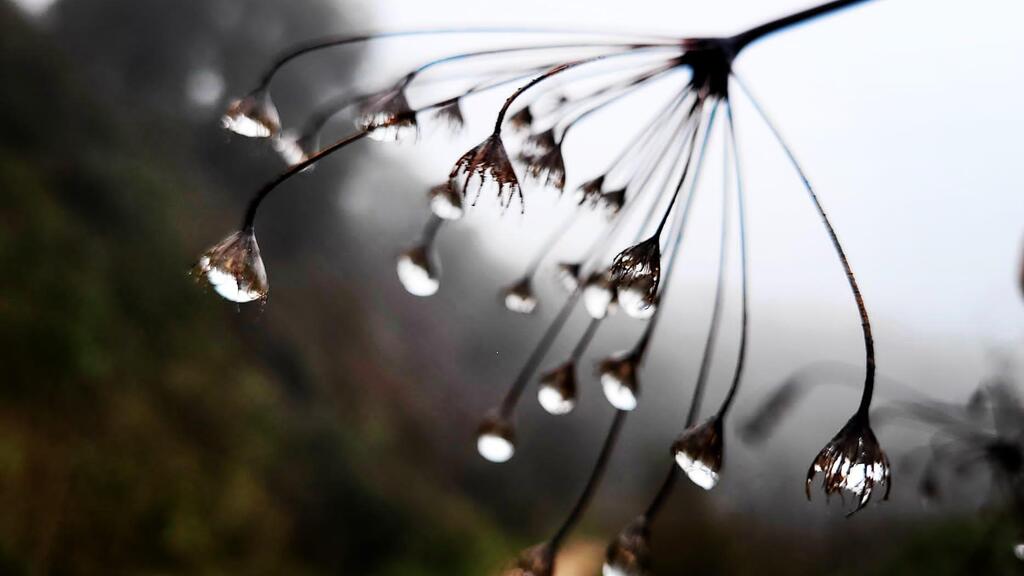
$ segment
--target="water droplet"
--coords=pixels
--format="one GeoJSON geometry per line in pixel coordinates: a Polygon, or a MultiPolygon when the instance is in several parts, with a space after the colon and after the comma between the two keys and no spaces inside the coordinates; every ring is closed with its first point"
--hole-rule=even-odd
{"type": "Polygon", "coordinates": [[[511,459],[515,452],[514,439],[514,430],[510,422],[500,416],[492,414],[485,418],[478,429],[477,440],[477,448],[480,455],[489,462],[502,463],[511,459]]]}
{"type": "Polygon", "coordinates": [[[399,257],[397,264],[397,272],[400,280],[406,290],[411,294],[424,297],[432,295],[437,292],[440,284],[439,277],[439,266],[434,261],[427,246],[419,245],[408,250],[399,257]]]}
{"type": "Polygon", "coordinates": [[[607,272],[594,272],[584,284],[582,296],[584,306],[590,316],[595,319],[601,319],[605,317],[612,311],[616,295],[609,276],[607,272]]]}
{"type": "Polygon", "coordinates": [[[280,122],[278,113],[269,96],[264,90],[233,101],[229,106],[221,121],[224,128],[237,134],[248,137],[263,138],[272,136],[280,132],[280,122]]]}
{"type": "Polygon", "coordinates": [[[235,303],[244,303],[267,298],[269,290],[265,269],[255,237],[252,233],[239,231],[230,235],[202,255],[193,271],[194,275],[204,280],[222,297],[235,303]]]}
{"type": "Polygon", "coordinates": [[[574,362],[569,361],[541,377],[538,400],[541,405],[550,415],[565,415],[572,411],[576,403],[577,388],[574,362]]]}
{"type": "Polygon", "coordinates": [[[533,291],[529,277],[524,277],[513,285],[502,291],[504,305],[510,311],[523,314],[530,314],[535,311],[538,301],[533,291]]]}

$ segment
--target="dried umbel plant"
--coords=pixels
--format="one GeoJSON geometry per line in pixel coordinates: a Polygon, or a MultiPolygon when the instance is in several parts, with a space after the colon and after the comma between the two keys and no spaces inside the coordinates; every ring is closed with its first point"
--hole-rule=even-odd
{"type": "MultiPolygon", "coordinates": [[[[441,286],[434,240],[445,222],[461,219],[481,197],[493,197],[504,210],[516,203],[525,212],[524,175],[527,192],[534,182],[561,191],[576,174],[567,170],[563,148],[573,145],[577,127],[644,90],[667,86],[669,98],[646,112],[648,118],[631,139],[608,139],[619,151],[610,163],[573,186],[583,213],[599,207],[608,217],[603,231],[582,256],[557,265],[557,277],[568,294],[511,383],[498,407],[487,414],[477,431],[477,450],[489,462],[507,462],[516,452],[514,425],[517,405],[576,310],[582,307],[591,319],[567,359],[542,375],[538,401],[552,413],[566,413],[579,401],[575,371],[598,330],[620,306],[630,317],[646,323],[634,348],[601,361],[597,368],[606,400],[614,407],[612,422],[583,490],[561,525],[548,540],[520,556],[506,574],[520,576],[551,575],[559,547],[586,510],[599,485],[627,415],[640,402],[639,375],[662,315],[709,147],[719,140],[724,149],[717,287],[692,399],[664,481],[647,508],[610,543],[605,575],[645,574],[650,570],[649,535],[658,514],[670,496],[680,469],[704,488],[713,488],[725,470],[723,446],[728,416],[742,381],[748,333],[747,245],[743,185],[732,106],[733,89],[743,93],[770,130],[801,179],[847,277],[862,324],[866,356],[862,399],[855,416],[814,462],[826,476],[826,493],[840,488],[857,494],[864,504],[876,484],[889,482],[888,462],[866,420],[875,381],[875,356],[868,313],[850,264],[814,189],[771,120],[731,67],[734,60],[751,43],[767,35],[864,0],[835,0],[728,37],[700,38],[613,35],[587,41],[569,31],[532,32],[538,36],[558,39],[457,53],[429,60],[365,95],[349,92],[316,112],[302,134],[280,139],[279,148],[291,167],[255,192],[241,226],[243,237],[252,238],[257,213],[265,198],[287,180],[332,154],[365,139],[391,141],[418,134],[419,120],[431,118],[459,129],[465,122],[461,106],[476,95],[517,83],[498,111],[492,129],[473,147],[457,158],[444,183],[429,190],[430,218],[416,244],[398,258],[398,277],[409,292],[422,296],[433,294],[441,286]],[[697,427],[722,318],[730,242],[739,244],[740,330],[738,350],[727,394],[714,415],[697,427]],[[302,145],[323,128],[325,118],[353,113],[357,131],[314,151],[302,145]],[[435,68],[450,69],[467,84],[434,98],[413,99],[435,68]],[[508,55],[532,53],[532,64],[509,64],[508,55]],[[587,90],[567,88],[589,73],[587,90]],[[488,68],[496,54],[507,57],[488,68]]],[[[329,48],[402,36],[460,34],[459,30],[436,30],[319,39],[301,45],[277,58],[254,91],[228,112],[224,126],[247,136],[271,136],[280,132],[268,93],[276,71],[303,55],[329,48]]],[[[540,301],[534,289],[538,271],[579,218],[575,216],[554,228],[524,272],[500,293],[503,304],[514,312],[533,313],[540,301]]],[[[240,286],[255,286],[254,295],[267,295],[261,262],[258,275],[227,273],[240,286]]]]}

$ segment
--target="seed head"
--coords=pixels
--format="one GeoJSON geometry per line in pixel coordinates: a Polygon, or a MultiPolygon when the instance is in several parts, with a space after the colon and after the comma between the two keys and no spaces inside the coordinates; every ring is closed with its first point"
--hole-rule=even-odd
{"type": "Polygon", "coordinates": [[[570,293],[574,292],[580,287],[580,274],[582,266],[580,263],[571,263],[562,262],[557,265],[557,277],[560,283],[565,290],[570,293]]]}
{"type": "Polygon", "coordinates": [[[533,290],[531,280],[529,276],[525,276],[514,284],[508,287],[502,291],[502,299],[506,308],[510,311],[522,314],[530,314],[534,312],[537,306],[538,302],[537,298],[533,290]]]}
{"type": "Polygon", "coordinates": [[[606,398],[610,404],[618,410],[631,411],[637,406],[639,394],[639,383],[637,378],[639,355],[633,350],[603,359],[598,366],[599,378],[606,398]]]}
{"type": "Polygon", "coordinates": [[[603,192],[602,192],[605,176],[601,175],[582,184],[577,190],[576,200],[580,206],[587,205],[591,207],[595,207],[600,203],[603,192]]]}
{"type": "Polygon", "coordinates": [[[277,110],[266,91],[261,90],[231,102],[221,121],[224,128],[239,135],[256,138],[266,138],[276,135],[280,130],[280,120],[277,110]]]}
{"type": "Polygon", "coordinates": [[[476,182],[477,190],[473,205],[486,188],[495,193],[501,205],[507,209],[516,197],[523,208],[523,198],[519,182],[499,134],[492,134],[480,144],[466,152],[456,163],[450,174],[453,187],[465,197],[472,183],[476,182]]]}
{"type": "Polygon", "coordinates": [[[529,156],[523,155],[522,158],[526,165],[526,172],[529,177],[548,186],[553,187],[560,191],[564,190],[566,173],[562,150],[560,145],[556,145],[544,152],[529,156]]]}
{"type": "Polygon", "coordinates": [[[618,214],[625,202],[626,188],[622,188],[620,189],[606,192],[601,195],[600,199],[600,203],[603,209],[607,212],[609,216],[614,216],[618,214]]]}
{"type": "Polygon", "coordinates": [[[488,461],[496,463],[503,463],[507,461],[515,454],[515,434],[513,424],[496,411],[485,417],[478,428],[477,435],[477,448],[480,455],[488,461]]]}
{"type": "Polygon", "coordinates": [[[445,124],[450,131],[454,133],[461,131],[464,125],[464,119],[459,99],[455,99],[438,108],[434,113],[434,119],[441,123],[445,124]]]}
{"type": "Polygon", "coordinates": [[[529,106],[526,106],[509,117],[509,124],[515,131],[527,131],[531,129],[534,118],[529,106]]]}
{"type": "Polygon", "coordinates": [[[577,401],[577,387],[575,369],[575,363],[571,360],[541,376],[538,400],[541,405],[550,415],[564,415],[572,411],[577,401]]]}
{"type": "Polygon", "coordinates": [[[883,499],[887,499],[891,488],[889,461],[871,429],[867,416],[859,413],[854,415],[817,456],[808,470],[805,489],[809,500],[811,496],[811,485],[816,473],[824,472],[823,486],[826,496],[842,491],[851,492],[858,500],[858,504],[851,514],[866,506],[876,485],[880,483],[885,484],[886,490],[883,499]]]}
{"type": "Polygon", "coordinates": [[[684,431],[673,445],[673,450],[677,464],[689,478],[695,484],[706,490],[712,489],[718,483],[724,452],[724,440],[721,419],[714,417],[703,424],[692,427],[684,431]]]}
{"type": "Polygon", "coordinates": [[[192,272],[195,277],[206,282],[222,297],[233,302],[242,303],[266,299],[269,292],[266,272],[253,231],[240,231],[232,234],[205,252],[199,259],[192,272]]]}
{"type": "Polygon", "coordinates": [[[607,547],[605,561],[602,570],[602,576],[648,576],[652,573],[651,566],[650,530],[648,520],[643,517],[638,517],[625,527],[607,547]]]}
{"type": "Polygon", "coordinates": [[[419,244],[407,250],[400,255],[397,262],[397,273],[402,284],[409,293],[418,296],[429,296],[435,294],[439,287],[440,267],[436,260],[433,256],[429,245],[419,244]]]}

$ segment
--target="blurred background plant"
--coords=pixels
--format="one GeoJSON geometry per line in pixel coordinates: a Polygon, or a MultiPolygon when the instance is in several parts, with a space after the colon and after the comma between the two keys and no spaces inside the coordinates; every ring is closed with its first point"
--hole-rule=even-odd
{"type": "MultiPolygon", "coordinates": [[[[265,258],[275,263],[273,306],[236,309],[198,291],[186,275],[193,256],[232,225],[249,192],[283,167],[273,150],[240,139],[230,144],[216,121],[226,98],[245,89],[280,48],[300,39],[347,29],[366,6],[330,2],[102,0],[58,2],[31,19],[5,0],[0,3],[0,338],[5,368],[0,403],[0,574],[489,574],[563,513],[600,442],[593,412],[569,423],[535,419],[527,445],[558,434],[579,439],[560,448],[534,453],[515,468],[495,471],[476,461],[471,438],[477,417],[508,370],[503,351],[528,347],[533,329],[525,323],[494,331],[492,273],[511,273],[485,258],[446,258],[446,273],[460,281],[458,294],[428,305],[407,298],[393,276],[392,260],[420,223],[422,182],[395,163],[367,162],[367,152],[352,151],[324,165],[296,191],[305,202],[273,201],[273,216],[260,225],[265,258]],[[346,200],[347,212],[324,209],[339,188],[370,190],[346,200]]],[[[808,523],[809,512],[784,499],[767,514],[746,509],[738,490],[765,501],[781,490],[756,467],[779,462],[769,452],[748,468],[737,449],[738,480],[714,501],[685,486],[654,541],[661,573],[904,574],[1015,573],[1020,563],[1008,552],[1019,536],[1005,514],[975,514],[976,503],[960,501],[938,513],[918,511],[910,481],[899,504],[847,524],[839,514],[808,523]]],[[[593,574],[599,569],[604,544],[660,478],[651,454],[661,455],[679,423],[647,418],[651,425],[631,441],[601,505],[560,559],[559,574],[593,574]]],[[[352,52],[303,62],[274,91],[281,111],[308,109],[330,88],[344,83],[363,55],[352,52]]]]}

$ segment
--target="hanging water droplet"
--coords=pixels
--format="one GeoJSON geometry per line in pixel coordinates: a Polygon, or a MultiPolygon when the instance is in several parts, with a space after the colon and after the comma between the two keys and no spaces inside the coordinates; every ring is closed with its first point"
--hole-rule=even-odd
{"type": "Polygon", "coordinates": [[[638,358],[633,352],[604,359],[599,365],[600,380],[604,394],[609,403],[618,410],[629,411],[635,409],[638,403],[638,382],[636,377],[638,358]]]}
{"type": "Polygon", "coordinates": [[[206,281],[220,296],[232,302],[244,303],[267,298],[269,290],[265,269],[254,234],[250,231],[240,231],[232,234],[203,254],[193,270],[195,276],[206,281]]]}
{"type": "Polygon", "coordinates": [[[1013,550],[1015,557],[1019,560],[1024,561],[1024,543],[1019,543],[1014,545],[1013,550]]]}
{"type": "Polygon", "coordinates": [[[627,315],[633,318],[644,320],[651,318],[655,313],[657,306],[657,297],[651,289],[654,280],[648,275],[628,282],[621,283],[616,286],[617,303],[627,315]]]}
{"type": "Polygon", "coordinates": [[[266,91],[258,91],[247,96],[233,101],[221,119],[222,126],[230,131],[243,136],[257,138],[266,138],[277,134],[280,130],[280,122],[277,110],[266,91]]]}
{"type": "Polygon", "coordinates": [[[683,432],[673,445],[673,450],[677,464],[693,483],[709,491],[717,484],[722,463],[724,446],[722,434],[721,419],[713,418],[703,424],[689,428],[683,432]]]}
{"type": "Polygon", "coordinates": [[[576,404],[577,390],[574,362],[570,361],[542,376],[538,393],[538,400],[541,405],[550,415],[565,415],[572,411],[576,404]]]}
{"type": "Polygon", "coordinates": [[[564,289],[569,293],[575,292],[580,287],[580,280],[579,278],[582,267],[580,263],[567,263],[563,262],[558,264],[557,269],[557,278],[564,289]]]}
{"type": "Polygon", "coordinates": [[[430,296],[437,292],[440,283],[439,279],[440,275],[439,266],[431,254],[428,246],[418,245],[404,252],[399,258],[397,264],[397,272],[400,280],[406,290],[411,294],[418,296],[430,296]]]}
{"type": "Polygon", "coordinates": [[[533,291],[529,276],[523,278],[502,292],[504,305],[510,311],[523,314],[530,314],[535,311],[538,303],[537,297],[533,291]]]}
{"type": "Polygon", "coordinates": [[[601,319],[605,317],[613,310],[616,294],[609,274],[605,271],[599,271],[590,275],[584,284],[582,296],[584,306],[590,316],[595,319],[601,319]]]}
{"type": "Polygon", "coordinates": [[[438,185],[431,188],[429,192],[429,202],[430,208],[434,215],[440,218],[453,221],[461,219],[464,214],[463,202],[461,194],[456,191],[450,181],[438,185]]]}
{"type": "Polygon", "coordinates": [[[513,427],[509,421],[497,414],[491,414],[485,418],[478,429],[477,438],[477,448],[480,455],[488,461],[496,463],[502,463],[511,459],[515,452],[513,427]]]}

